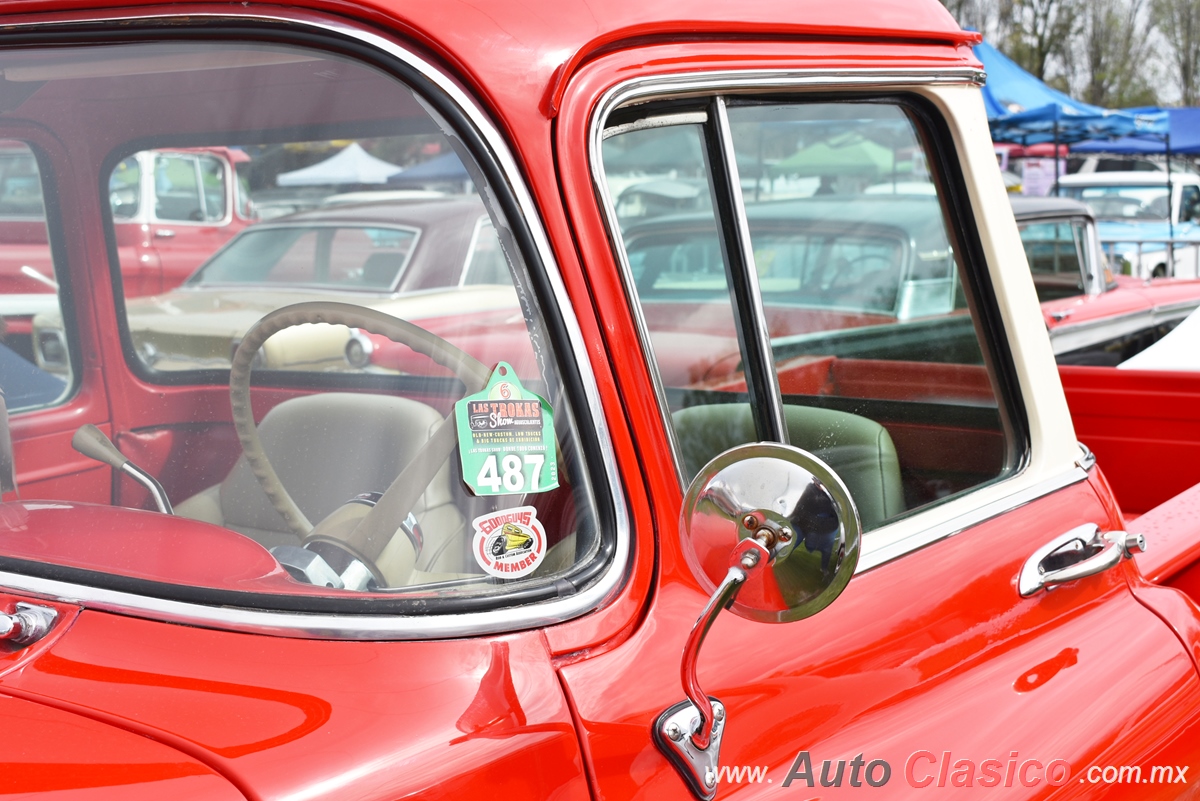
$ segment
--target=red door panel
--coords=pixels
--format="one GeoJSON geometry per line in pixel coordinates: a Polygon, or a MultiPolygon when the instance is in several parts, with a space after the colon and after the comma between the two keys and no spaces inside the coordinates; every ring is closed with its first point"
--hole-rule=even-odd
{"type": "Polygon", "coordinates": [[[76,452],[70,443],[75,431],[85,423],[93,423],[109,434],[108,411],[98,374],[86,375],[82,390],[63,406],[15,414],[10,418],[9,429],[13,444],[13,460],[20,497],[26,500],[41,498],[84,502],[107,503],[111,501],[112,470],[76,452]]]}
{"type": "MultiPolygon", "coordinates": [[[[796,778],[790,787],[798,798],[839,796],[819,783],[822,762],[847,761],[841,793],[863,792],[849,785],[849,763],[858,755],[888,764],[887,797],[936,788],[943,752],[953,755],[946,782],[960,759],[973,763],[973,786],[979,787],[985,761],[1038,763],[1025,768],[1031,787],[1015,781],[1004,797],[1088,796],[1096,791],[1086,780],[1090,766],[1190,765],[1200,759],[1200,681],[1191,658],[1171,630],[1132,596],[1123,567],[1026,599],[1019,598],[1014,581],[1027,556],[1052,537],[1091,519],[1106,528],[1107,514],[1088,483],[1081,483],[855,577],[841,598],[815,618],[786,625],[760,624],[723,613],[713,627],[699,659],[701,686],[726,704],[728,716],[720,763],[729,766],[767,766],[764,782],[727,782],[717,797],[780,789],[802,750],[810,754],[815,788],[796,778]],[[1045,766],[1058,759],[1054,781],[1069,767],[1069,781],[1059,787],[1046,783],[1045,766]],[[932,772],[932,787],[914,787],[932,772]],[[904,774],[911,758],[912,782],[904,774]]],[[[681,796],[685,785],[649,739],[652,722],[663,709],[683,698],[678,671],[684,638],[706,599],[687,582],[668,580],[640,632],[615,652],[562,670],[581,722],[602,798],[681,796]]],[[[1138,798],[1177,798],[1178,788],[1147,786],[1138,798]]],[[[677,548],[664,557],[664,576],[673,577],[677,548]]],[[[880,780],[885,770],[877,765],[872,778],[880,780]]]]}
{"type": "Polygon", "coordinates": [[[578,742],[565,699],[540,635],[522,634],[492,639],[406,643],[317,641],[219,632],[85,611],[61,640],[17,674],[0,677],[0,691],[62,700],[63,705],[204,757],[205,762],[255,790],[259,798],[360,799],[451,797],[587,799],[588,794],[578,742]]]}

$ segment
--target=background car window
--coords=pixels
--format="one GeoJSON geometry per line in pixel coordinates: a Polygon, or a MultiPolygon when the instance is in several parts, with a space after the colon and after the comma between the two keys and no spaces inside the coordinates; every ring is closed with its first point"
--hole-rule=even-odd
{"type": "Polygon", "coordinates": [[[59,314],[58,272],[48,237],[43,197],[43,186],[36,158],[28,146],[20,142],[0,141],[0,388],[9,411],[34,409],[54,405],[66,400],[73,382],[68,341],[65,331],[60,329],[42,337],[36,347],[32,320],[36,314],[59,314]]]}
{"type": "Polygon", "coordinates": [[[204,222],[219,220],[225,216],[225,180],[222,165],[213,157],[199,157],[188,155],[158,155],[155,164],[156,217],[161,220],[204,222]]]}
{"type": "Polygon", "coordinates": [[[1078,296],[1086,292],[1083,274],[1085,243],[1085,225],[1081,220],[1072,223],[1062,222],[1032,223],[1020,226],[1020,235],[1033,277],[1039,300],[1043,302],[1068,297],[1078,296]]]}
{"type": "Polygon", "coordinates": [[[1060,186],[1060,194],[1087,203],[1097,219],[1119,221],[1137,220],[1142,221],[1167,221],[1170,209],[1169,194],[1166,185],[1112,185],[1108,186],[1060,186]]]}
{"type": "Polygon", "coordinates": [[[389,290],[395,286],[412,251],[419,232],[411,229],[321,226],[315,227],[268,225],[247,231],[214,256],[188,280],[185,287],[195,289],[229,284],[301,286],[319,288],[389,290]]]}
{"type": "Polygon", "coordinates": [[[134,218],[140,210],[141,192],[141,169],[137,157],[129,157],[121,161],[113,171],[109,180],[110,206],[114,217],[123,219],[134,218]]]}
{"type": "Polygon", "coordinates": [[[748,394],[743,340],[728,287],[733,224],[718,225],[715,208],[742,209],[771,350],[789,441],[824,458],[847,480],[868,529],[1004,474],[1008,450],[995,391],[972,316],[936,177],[931,171],[921,135],[905,108],[895,103],[729,103],[728,118],[741,203],[726,203],[708,176],[705,139],[721,141],[715,125],[668,125],[669,113],[608,130],[602,146],[604,175],[631,282],[663,387],[684,480],[688,480],[710,459],[733,445],[759,438],[748,394]]]}
{"type": "Polygon", "coordinates": [[[1200,187],[1192,185],[1187,185],[1182,188],[1181,194],[1180,221],[1196,221],[1200,216],[1200,187]]]}

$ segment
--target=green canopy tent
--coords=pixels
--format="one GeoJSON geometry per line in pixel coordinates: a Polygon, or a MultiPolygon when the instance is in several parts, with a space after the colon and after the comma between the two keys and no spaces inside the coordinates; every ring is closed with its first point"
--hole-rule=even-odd
{"type": "Polygon", "coordinates": [[[896,165],[893,150],[857,135],[845,135],[807,146],[774,165],[774,171],[781,174],[797,175],[802,177],[842,175],[854,175],[875,179],[892,174],[896,165]]]}

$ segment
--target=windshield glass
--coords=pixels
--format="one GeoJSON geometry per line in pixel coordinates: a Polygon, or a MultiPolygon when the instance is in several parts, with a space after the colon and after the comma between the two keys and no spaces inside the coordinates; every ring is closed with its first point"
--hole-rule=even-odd
{"type": "Polygon", "coordinates": [[[1060,194],[1082,201],[1088,204],[1097,219],[1116,221],[1167,221],[1170,212],[1169,195],[1166,186],[1112,185],[1108,186],[1060,186],[1060,194]]]}
{"type": "Polygon", "coordinates": [[[1026,223],[1019,225],[1022,242],[1033,277],[1039,300],[1043,302],[1085,294],[1085,240],[1087,224],[1082,220],[1069,220],[1026,223]]]}
{"type": "MultiPolygon", "coordinates": [[[[90,323],[113,329],[83,349],[73,311],[52,303],[30,308],[24,333],[34,364],[56,393],[78,384],[80,397],[111,400],[68,407],[80,434],[57,425],[56,466],[17,454],[21,498],[54,502],[1,514],[0,543],[0,560],[37,575],[67,567],[82,584],[128,587],[128,579],[154,582],[157,594],[227,607],[420,615],[535,603],[589,586],[606,563],[584,452],[576,411],[547,317],[556,298],[532,279],[515,232],[524,227],[491,202],[510,190],[485,184],[461,133],[430,111],[433,85],[410,86],[371,66],[315,50],[254,44],[188,41],[35,49],[11,54],[4,76],[22,75],[35,90],[0,111],[0,126],[45,127],[71,158],[43,172],[69,184],[55,190],[93,199],[48,218],[55,229],[17,251],[19,227],[7,228],[11,272],[55,302],[49,263],[49,243],[66,243],[66,252],[108,254],[70,295],[90,323]],[[86,446],[106,436],[150,478],[133,482],[86,446]],[[117,294],[98,297],[89,288],[108,284],[117,294]]],[[[36,172],[10,170],[9,195],[36,198],[36,172]]]]}

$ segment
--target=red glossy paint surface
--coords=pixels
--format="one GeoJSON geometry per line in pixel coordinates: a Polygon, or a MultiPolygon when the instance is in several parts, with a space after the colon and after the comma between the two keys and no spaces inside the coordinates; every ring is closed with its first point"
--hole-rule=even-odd
{"type": "Polygon", "coordinates": [[[1147,553],[1138,560],[1143,575],[1150,581],[1159,582],[1167,581],[1185,588],[1193,598],[1200,600],[1200,576],[1194,568],[1195,563],[1200,560],[1200,486],[1194,486],[1137,518],[1129,527],[1131,531],[1143,534],[1147,541],[1147,553]]]}
{"type": "Polygon", "coordinates": [[[1123,509],[1140,515],[1200,481],[1200,375],[1093,367],[1061,366],[1059,370],[1078,438],[1095,453],[1123,509]]]}
{"type": "MultiPolygon", "coordinates": [[[[855,578],[841,598],[818,617],[774,627],[726,615],[716,621],[700,659],[700,680],[706,691],[724,701],[729,712],[721,761],[729,765],[768,765],[772,785],[730,787],[751,796],[777,794],[799,750],[808,750],[814,761],[848,759],[860,754],[890,763],[890,794],[911,792],[902,771],[910,755],[922,750],[980,762],[1018,752],[1022,759],[1067,760],[1076,778],[1092,764],[1132,764],[1160,760],[1188,764],[1200,757],[1200,719],[1193,705],[1200,701],[1200,679],[1177,638],[1131,595],[1120,569],[1023,600],[1016,594],[1015,577],[1026,556],[1052,536],[1089,519],[1105,522],[1105,513],[1087,484],[1081,484],[855,578]],[[1131,670],[1140,677],[1137,686],[1111,692],[1111,677],[1131,670]],[[1120,741],[1111,738],[1108,721],[1122,720],[1120,741]]],[[[617,654],[570,666],[562,672],[586,731],[588,752],[607,798],[677,793],[675,770],[641,736],[663,708],[681,697],[677,667],[682,640],[704,600],[687,581],[667,578],[642,630],[617,654]]],[[[1006,797],[1039,798],[1055,791],[1044,784],[1005,790],[1006,797]]],[[[674,576],[675,546],[664,547],[664,575],[674,576]]],[[[820,797],[856,797],[848,785],[839,793],[820,789],[820,797]]],[[[1174,798],[1162,787],[1139,797],[1174,798]]],[[[790,791],[803,795],[805,786],[793,784],[790,791]]],[[[1074,777],[1066,795],[1080,789],[1074,777]]]]}
{"type": "Polygon", "coordinates": [[[17,797],[46,794],[46,798],[66,798],[84,800],[121,798],[130,801],[156,801],[167,798],[189,801],[219,801],[245,798],[236,787],[204,763],[162,743],[80,715],[0,694],[0,751],[4,770],[0,774],[0,794],[17,797]]]}
{"type": "Polygon", "coordinates": [[[401,797],[454,797],[468,790],[503,797],[585,799],[588,795],[573,724],[541,638],[538,634],[431,643],[337,643],[232,634],[84,612],[64,638],[20,672],[0,678],[0,691],[32,700],[51,699],[60,706],[162,742],[210,766],[259,798],[390,799],[401,797]]]}

